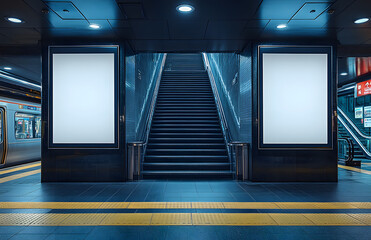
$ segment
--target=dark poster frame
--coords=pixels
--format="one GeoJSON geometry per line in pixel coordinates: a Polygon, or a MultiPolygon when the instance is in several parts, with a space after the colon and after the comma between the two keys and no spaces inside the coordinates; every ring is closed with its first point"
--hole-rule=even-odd
{"type": "Polygon", "coordinates": [[[49,103],[48,106],[48,118],[49,140],[48,149],[98,149],[96,148],[104,149],[119,149],[119,75],[119,45],[77,45],[75,46],[48,46],[48,89],[49,93],[48,98],[49,103]],[[115,121],[114,125],[115,131],[114,139],[115,139],[113,144],[107,143],[82,144],[80,143],[53,143],[53,75],[53,68],[52,70],[53,62],[52,54],[57,54],[60,53],[68,54],[91,53],[91,54],[98,53],[114,53],[114,103],[115,115],[114,117],[115,121]]]}
{"type": "Polygon", "coordinates": [[[311,149],[315,150],[324,149],[324,150],[333,149],[333,145],[332,128],[333,128],[332,117],[333,94],[331,89],[333,78],[333,51],[332,46],[294,46],[274,45],[276,46],[268,45],[259,45],[258,48],[258,120],[258,145],[259,143],[258,149],[262,150],[269,149],[283,150],[288,149],[305,149],[309,150],[311,149]],[[328,144],[264,144],[263,141],[263,73],[263,53],[299,53],[297,54],[310,53],[327,54],[328,75],[327,78],[327,87],[328,91],[327,96],[328,101],[327,102],[327,134],[328,144]]]}

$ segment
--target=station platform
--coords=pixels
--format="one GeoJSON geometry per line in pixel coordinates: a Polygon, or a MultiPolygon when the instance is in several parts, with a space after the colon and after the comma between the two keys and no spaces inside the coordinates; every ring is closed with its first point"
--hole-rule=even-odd
{"type": "Polygon", "coordinates": [[[40,183],[40,161],[0,170],[0,239],[155,239],[326,239],[369,239],[371,232],[371,163],[366,163],[360,168],[339,165],[339,181],[335,183],[260,183],[229,181],[143,181],[123,183],[40,183]]]}

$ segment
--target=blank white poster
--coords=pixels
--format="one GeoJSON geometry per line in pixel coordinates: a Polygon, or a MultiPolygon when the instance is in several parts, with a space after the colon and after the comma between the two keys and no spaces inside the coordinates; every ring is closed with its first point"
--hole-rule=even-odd
{"type": "Polygon", "coordinates": [[[262,80],[263,92],[263,144],[328,144],[328,138],[328,54],[291,54],[263,53],[263,75],[262,80]]]}
{"type": "Polygon", "coordinates": [[[52,109],[53,123],[53,143],[58,144],[111,144],[115,143],[115,101],[114,97],[115,87],[115,61],[113,53],[85,54],[58,54],[52,54],[52,83],[53,89],[52,93],[53,101],[52,109]]]}

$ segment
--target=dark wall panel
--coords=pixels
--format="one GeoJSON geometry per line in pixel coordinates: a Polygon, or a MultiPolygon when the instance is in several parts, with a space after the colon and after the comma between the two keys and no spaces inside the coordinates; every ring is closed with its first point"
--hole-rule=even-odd
{"type": "Polygon", "coordinates": [[[314,149],[258,149],[259,138],[258,136],[259,126],[258,111],[259,107],[258,102],[258,49],[258,45],[265,45],[262,43],[255,43],[252,48],[253,61],[252,64],[253,68],[252,89],[252,134],[251,153],[249,175],[249,179],[253,181],[337,181],[337,132],[336,109],[337,104],[336,95],[337,88],[336,85],[336,55],[335,48],[333,48],[332,65],[332,73],[331,82],[329,88],[332,93],[332,99],[330,107],[332,111],[332,126],[331,133],[334,144],[332,148],[314,149]]]}
{"type": "MultiPolygon", "coordinates": [[[[126,159],[125,126],[125,71],[124,67],[125,59],[125,43],[108,43],[104,42],[99,43],[73,42],[43,42],[43,57],[42,72],[43,76],[42,80],[42,125],[43,129],[42,144],[42,182],[71,182],[94,181],[98,182],[109,181],[126,181],[126,159]],[[74,149],[70,148],[62,149],[49,149],[49,140],[48,115],[52,113],[49,112],[48,71],[48,45],[119,45],[119,94],[118,98],[119,104],[119,144],[118,149],[74,149]]],[[[65,96],[68,97],[68,92],[65,96]]]]}

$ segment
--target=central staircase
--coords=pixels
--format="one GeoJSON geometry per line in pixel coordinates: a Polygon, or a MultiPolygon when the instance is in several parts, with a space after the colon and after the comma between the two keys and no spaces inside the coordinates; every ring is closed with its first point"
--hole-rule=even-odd
{"type": "Polygon", "coordinates": [[[144,179],[225,179],[230,179],[234,176],[231,171],[226,147],[210,82],[202,60],[201,54],[168,54],[163,72],[151,127],[142,173],[144,179]]]}

